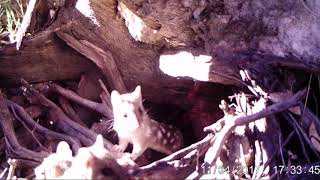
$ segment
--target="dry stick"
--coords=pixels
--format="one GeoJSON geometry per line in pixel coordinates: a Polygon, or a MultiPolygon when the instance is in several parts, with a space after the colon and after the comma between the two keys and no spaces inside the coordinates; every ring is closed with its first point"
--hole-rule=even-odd
{"type": "Polygon", "coordinates": [[[36,0],[30,0],[27,7],[25,15],[24,14],[22,22],[21,24],[17,31],[15,39],[16,41],[16,49],[19,50],[21,43],[26,31],[30,24],[32,16],[32,13],[34,9],[36,2],[36,0]]]}
{"type": "Polygon", "coordinates": [[[108,106],[110,110],[112,106],[111,103],[111,96],[105,85],[101,79],[98,80],[98,81],[103,91],[100,96],[100,97],[102,101],[107,108],[108,106]]]}
{"type": "Polygon", "coordinates": [[[81,105],[91,109],[100,113],[104,116],[109,119],[112,119],[113,117],[112,112],[110,108],[105,106],[101,103],[96,103],[98,102],[91,101],[80,96],[74,92],[70,90],[68,90],[56,84],[49,84],[50,88],[64,97],[73,101],[81,105]]]}
{"type": "MultiPolygon", "coordinates": [[[[320,157],[318,153],[312,144],[312,143],[305,131],[300,126],[294,117],[290,114],[288,114],[292,119],[294,123],[303,136],[307,143],[311,148],[314,153],[317,157],[319,160],[320,158],[320,157]]],[[[306,153],[305,150],[304,152],[306,153]]]]}
{"type": "Polygon", "coordinates": [[[315,104],[316,112],[315,111],[316,116],[319,116],[319,107],[316,95],[315,93],[311,93],[313,94],[313,99],[315,104]]]}
{"type": "Polygon", "coordinates": [[[8,156],[17,159],[22,159],[27,160],[27,164],[32,164],[41,162],[44,157],[48,154],[44,152],[38,153],[40,152],[35,152],[25,148],[20,145],[15,135],[12,123],[14,119],[10,113],[5,103],[5,100],[2,94],[1,89],[0,92],[0,125],[2,129],[3,133],[5,137],[5,141],[6,143],[8,156]]]}
{"type": "Polygon", "coordinates": [[[10,107],[11,109],[15,118],[21,123],[30,134],[39,146],[44,150],[48,152],[48,149],[44,147],[37,137],[34,135],[34,133],[25,123],[16,113],[14,108],[11,106],[10,107]]]}
{"type": "MultiPolygon", "coordinates": [[[[281,161],[282,161],[283,166],[287,167],[286,166],[286,165],[283,154],[282,148],[280,148],[281,161]]],[[[281,144],[281,133],[279,136],[279,144],[281,144]]]]}
{"type": "Polygon", "coordinates": [[[232,132],[236,126],[240,126],[254,121],[283,111],[291,107],[295,106],[300,103],[298,102],[301,100],[305,97],[306,90],[302,90],[297,93],[293,96],[286,100],[280,103],[274,104],[259,112],[245,117],[235,118],[237,119],[231,119],[225,122],[225,126],[222,129],[217,135],[216,133],[216,139],[212,146],[208,151],[205,157],[205,162],[209,165],[214,164],[212,163],[216,160],[220,153],[223,145],[226,140],[232,132]]]}
{"type": "Polygon", "coordinates": [[[8,167],[6,167],[1,173],[0,175],[0,179],[3,179],[4,176],[7,171],[8,171],[8,167]]]}
{"type": "Polygon", "coordinates": [[[6,180],[7,178],[7,180],[14,179],[15,170],[17,166],[17,161],[18,160],[9,158],[8,160],[8,164],[10,165],[8,173],[6,180]]]}
{"type": "Polygon", "coordinates": [[[166,162],[161,162],[157,164],[151,164],[155,166],[149,166],[149,164],[147,168],[140,169],[140,171],[134,171],[137,173],[133,174],[128,175],[132,179],[180,179],[184,178],[190,174],[194,169],[195,165],[196,167],[197,150],[194,150],[189,153],[179,160],[174,160],[166,162]]]}
{"type": "MultiPolygon", "coordinates": [[[[311,122],[307,122],[309,125],[312,122],[318,123],[319,119],[307,108],[306,108],[305,112],[303,117],[302,117],[304,121],[306,120],[311,122]]],[[[302,130],[302,128],[299,128],[299,125],[297,123],[293,124],[294,130],[294,131],[291,132],[288,137],[285,141],[281,147],[282,149],[288,143],[291,138],[295,133],[297,134],[299,139],[301,139],[300,135],[299,130],[302,130]],[[298,126],[298,127],[294,126],[297,124],[298,126]]],[[[273,154],[271,158],[268,160],[266,164],[268,165],[272,158],[273,159],[279,152],[278,150],[277,152],[273,154]]],[[[318,157],[319,158],[317,151],[314,150],[312,145],[311,147],[313,151],[318,157]]],[[[277,174],[275,173],[269,178],[271,179],[277,174]]],[[[288,118],[289,117],[284,117],[286,118],[289,120],[296,121],[293,119],[293,120],[288,118]]],[[[288,112],[288,116],[290,115],[291,118],[294,118],[288,112]]],[[[308,138],[305,140],[307,141],[310,139],[308,138]]],[[[301,106],[303,106],[302,102],[301,104],[300,102],[301,106]]],[[[264,170],[266,167],[267,166],[264,166],[264,170]]],[[[304,147],[305,146],[301,147],[304,148],[304,147]]],[[[300,141],[301,143],[301,140],[300,141]]]]}
{"type": "Polygon", "coordinates": [[[264,148],[261,146],[263,146],[260,141],[255,141],[254,144],[254,148],[256,153],[255,153],[254,170],[253,177],[251,178],[255,179],[259,179],[263,174],[263,172],[258,170],[260,169],[260,164],[264,164],[261,162],[263,162],[263,158],[264,148]]]}
{"type": "Polygon", "coordinates": [[[170,161],[182,158],[183,157],[187,154],[191,152],[192,151],[197,149],[199,152],[199,154],[200,156],[204,154],[205,151],[209,148],[210,141],[212,140],[213,136],[211,135],[207,135],[205,138],[198,142],[193,144],[170,155],[164,158],[154,162],[153,163],[140,168],[140,169],[144,169],[150,167],[150,166],[154,166],[161,163],[170,161]],[[203,151],[204,149],[204,152],[203,151]]]}
{"type": "MultiPolygon", "coordinates": [[[[56,113],[58,120],[57,122],[60,127],[65,133],[74,135],[74,132],[79,139],[79,140],[87,146],[91,145],[95,142],[97,135],[96,133],[84,127],[73,121],[66,115],[64,113],[58,106],[41,94],[35,89],[28,84],[25,80],[21,79],[21,83],[33,93],[38,99],[41,104],[47,107],[52,109],[53,113],[56,113]]],[[[113,145],[108,140],[104,139],[105,144],[108,149],[112,149],[113,145]]]]}
{"type": "MultiPolygon", "coordinates": [[[[159,173],[161,169],[162,170],[165,171],[169,169],[174,169],[176,170],[180,168],[173,165],[175,164],[169,163],[171,162],[175,162],[175,160],[180,160],[180,162],[190,162],[195,161],[196,157],[197,156],[201,156],[206,152],[210,145],[210,141],[215,137],[211,134],[210,134],[205,137],[205,138],[198,142],[193,144],[170,155],[164,158],[154,162],[148,165],[141,167],[134,171],[130,173],[129,177],[138,177],[138,178],[149,174],[149,175],[153,172],[157,170],[159,173]],[[189,158],[191,157],[187,155],[191,153],[192,154],[194,154],[191,156],[195,158],[189,158]]],[[[193,163],[190,163],[189,166],[193,166],[193,163]]]]}
{"type": "MultiPolygon", "coordinates": [[[[304,112],[304,116],[302,116],[302,124],[305,130],[308,130],[312,123],[316,126],[316,131],[317,129],[318,134],[320,134],[320,119],[307,107],[304,112]]],[[[303,105],[303,103],[300,103],[300,107],[304,106],[303,105]]]]}
{"type": "Polygon", "coordinates": [[[85,124],[80,118],[71,105],[68,100],[64,97],[60,97],[62,96],[58,97],[58,100],[61,107],[68,116],[76,122],[81,125],[85,127],[88,127],[85,124]]]}
{"type": "Polygon", "coordinates": [[[298,136],[301,147],[304,155],[308,162],[309,163],[310,163],[310,159],[306,151],[305,144],[303,141],[303,138],[301,136],[302,131],[294,118],[289,114],[289,117],[291,117],[292,124],[295,131],[298,136]]]}
{"type": "Polygon", "coordinates": [[[76,123],[67,116],[57,105],[38,92],[38,91],[31,86],[24,80],[22,78],[21,82],[25,87],[31,91],[33,95],[37,98],[40,103],[41,104],[51,109],[51,114],[52,112],[56,116],[54,120],[61,129],[66,133],[70,135],[76,136],[84,145],[88,146],[92,145],[95,140],[96,134],[93,132],[91,132],[87,129],[76,123]]]}
{"type": "MultiPolygon", "coordinates": [[[[292,137],[295,133],[293,130],[288,136],[287,138],[283,143],[277,152],[274,153],[267,161],[263,166],[263,168],[262,172],[264,172],[266,168],[267,167],[268,167],[271,161],[275,156],[279,154],[280,150],[284,148],[289,141],[290,141],[292,137]]],[[[258,178],[254,178],[252,179],[256,179],[258,178]]],[[[272,179],[271,177],[270,179],[272,179]]]]}
{"type": "Polygon", "coordinates": [[[42,134],[46,137],[51,137],[60,140],[66,141],[71,147],[74,153],[77,153],[80,146],[79,142],[74,139],[73,137],[59,133],[53,131],[42,126],[34,121],[24,109],[24,108],[17,104],[11,101],[7,100],[6,102],[8,106],[12,107],[17,113],[17,115],[21,117],[20,119],[27,124],[30,128],[33,127],[38,133],[42,134]]]}
{"type": "Polygon", "coordinates": [[[304,113],[306,109],[308,101],[309,94],[311,86],[312,76],[312,74],[310,74],[308,85],[307,92],[306,98],[307,97],[305,100],[304,106],[302,114],[302,118],[304,115],[304,113]]]}
{"type": "Polygon", "coordinates": [[[81,43],[88,48],[94,50],[94,52],[100,55],[101,59],[96,58],[86,56],[93,61],[97,66],[101,68],[102,71],[106,77],[108,84],[115,89],[122,93],[126,93],[128,91],[127,90],[121,76],[119,71],[114,60],[111,52],[110,51],[106,51],[88,41],[84,40],[81,40],[81,43]]]}

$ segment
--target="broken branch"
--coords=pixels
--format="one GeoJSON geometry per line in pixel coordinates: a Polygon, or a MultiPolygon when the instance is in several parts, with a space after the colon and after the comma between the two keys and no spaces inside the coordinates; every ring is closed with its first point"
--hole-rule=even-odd
{"type": "Polygon", "coordinates": [[[301,90],[287,100],[280,103],[274,104],[259,112],[248,116],[225,120],[225,125],[220,132],[216,134],[216,138],[213,144],[206,154],[205,159],[205,163],[209,164],[210,165],[214,162],[219,155],[222,147],[227,138],[228,138],[236,126],[241,126],[265,117],[281,112],[291,107],[298,105],[299,103],[304,97],[306,93],[306,90],[301,90]]]}

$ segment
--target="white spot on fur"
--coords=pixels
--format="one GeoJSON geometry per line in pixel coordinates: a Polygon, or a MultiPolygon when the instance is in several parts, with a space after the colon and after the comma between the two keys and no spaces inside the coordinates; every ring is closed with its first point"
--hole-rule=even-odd
{"type": "Polygon", "coordinates": [[[162,135],[161,131],[158,131],[157,134],[158,139],[162,139],[162,135]]]}
{"type": "Polygon", "coordinates": [[[167,139],[164,139],[163,142],[164,145],[168,144],[167,143],[167,139]]]}
{"type": "Polygon", "coordinates": [[[149,127],[148,129],[147,127],[147,136],[151,136],[152,132],[149,127]]]}
{"type": "Polygon", "coordinates": [[[163,133],[167,132],[166,131],[163,126],[160,126],[160,128],[162,132],[163,133]]]}
{"type": "Polygon", "coordinates": [[[167,132],[167,137],[170,137],[171,135],[171,133],[169,132],[167,132]]]}

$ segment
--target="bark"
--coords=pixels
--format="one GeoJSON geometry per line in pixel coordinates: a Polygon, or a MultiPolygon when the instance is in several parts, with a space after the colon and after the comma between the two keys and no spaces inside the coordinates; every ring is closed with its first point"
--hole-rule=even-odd
{"type": "Polygon", "coordinates": [[[47,33],[44,31],[43,33],[31,38],[29,38],[23,42],[22,46],[18,52],[13,45],[4,47],[0,50],[0,67],[7,67],[5,68],[1,68],[0,73],[0,86],[4,87],[5,86],[15,85],[19,84],[19,79],[22,77],[31,82],[41,82],[50,80],[75,79],[79,78],[82,73],[86,72],[95,66],[85,58],[77,53],[76,51],[69,47],[53,33],[47,33]]]}
{"type": "MultiPolygon", "coordinates": [[[[31,83],[56,80],[79,79],[83,73],[98,72],[103,78],[95,79],[101,102],[81,96],[56,84],[50,84],[51,90],[58,94],[62,109],[48,98],[34,89],[28,83],[22,82],[35,96],[38,104],[49,109],[50,118],[64,135],[48,132],[40,126],[36,126],[36,131],[56,139],[68,141],[72,146],[72,150],[76,151],[80,145],[90,146],[98,135],[85,127],[92,122],[82,120],[67,100],[71,101],[100,113],[103,118],[112,119],[110,103],[110,90],[117,90],[123,93],[141,84],[144,98],[153,102],[174,104],[187,110],[195,102],[188,99],[192,89],[196,87],[194,80],[248,88],[256,97],[265,97],[270,92],[286,90],[293,87],[290,82],[284,83],[277,76],[283,70],[297,70],[307,73],[319,74],[320,69],[318,45],[320,41],[318,14],[314,10],[320,7],[316,0],[302,1],[288,1],[284,2],[275,0],[266,1],[262,0],[252,1],[241,0],[207,1],[170,0],[148,1],[140,1],[90,0],[88,4],[83,1],[67,0],[59,9],[53,23],[40,33],[24,38],[18,52],[13,45],[4,46],[0,51],[0,86],[5,87],[20,84],[20,79],[24,78],[31,83]]],[[[203,142],[204,150],[198,146],[176,154],[172,157],[180,156],[181,161],[174,159],[159,161],[141,168],[128,175],[134,178],[155,177],[175,177],[175,163],[181,163],[181,174],[177,177],[184,177],[192,171],[199,154],[195,152],[201,150],[201,156],[208,148],[209,142],[214,145],[207,153],[206,162],[211,165],[215,165],[217,158],[222,157],[224,145],[237,126],[247,124],[264,117],[283,111],[301,102],[302,92],[299,97],[295,95],[288,104],[276,104],[249,116],[236,118],[225,124],[221,131],[209,140],[203,142]]],[[[12,123],[13,119],[5,106],[5,101],[0,93],[0,119],[9,155],[18,158],[29,156],[29,160],[37,163],[41,161],[44,155],[35,153],[20,146],[14,134],[12,123]]],[[[256,156],[262,157],[267,150],[269,152],[280,144],[272,146],[276,139],[267,137],[262,130],[255,139],[266,144],[254,147],[261,151],[256,156]]],[[[316,118],[306,110],[304,125],[307,130],[316,118]]],[[[31,126],[34,122],[16,105],[16,110],[20,116],[25,116],[26,126],[31,126]]],[[[274,128],[267,134],[279,134],[278,129],[274,128]]],[[[113,145],[105,140],[109,151],[113,145]]],[[[263,160],[263,165],[274,164],[263,160]]],[[[305,151],[301,134],[300,141],[305,151]]],[[[313,123],[318,127],[320,123],[313,123]]],[[[273,125],[276,122],[267,122],[273,125]]]]}
{"type": "MultiPolygon", "coordinates": [[[[79,78],[81,73],[89,71],[94,65],[77,52],[81,49],[73,47],[76,51],[69,47],[56,36],[55,31],[59,34],[66,33],[78,40],[86,41],[111,54],[127,88],[131,89],[138,84],[143,85],[145,97],[157,102],[167,102],[174,97],[177,104],[188,104],[181,98],[192,85],[192,81],[169,77],[159,70],[159,58],[161,54],[172,54],[172,50],[168,51],[166,49],[175,48],[174,52],[183,50],[197,54],[206,54],[212,56],[212,60],[206,64],[210,69],[208,78],[204,79],[189,75],[193,79],[225,84],[240,85],[238,71],[242,68],[236,65],[241,64],[251,65],[258,61],[264,63],[270,60],[269,56],[255,56],[255,51],[263,51],[279,64],[284,66],[307,70],[314,72],[319,72],[319,62],[314,59],[319,56],[316,46],[318,34],[314,33],[314,29],[307,29],[310,25],[319,26],[315,17],[298,2],[291,2],[285,3],[274,1],[268,2],[265,6],[261,6],[262,1],[252,2],[242,1],[231,3],[234,1],[218,2],[159,1],[155,2],[133,1],[124,1],[120,2],[109,0],[102,3],[97,0],[91,0],[90,5],[91,10],[81,9],[78,3],[75,9],[71,0],[60,9],[56,22],[40,34],[25,39],[19,52],[12,47],[5,47],[1,52],[0,66],[9,68],[1,68],[0,73],[3,80],[2,86],[10,82],[16,82],[21,76],[29,82],[79,78]],[[141,32],[141,39],[132,33],[132,19],[138,19],[143,25],[141,32]],[[284,40],[284,36],[295,32],[300,34],[303,29],[306,33],[300,38],[291,37],[284,40]],[[219,49],[227,49],[231,51],[222,57],[219,49]],[[296,17],[303,19],[304,28],[300,29],[300,19],[293,19],[296,17]],[[299,48],[304,45],[304,52],[295,47],[294,43],[298,44],[299,48]],[[274,17],[269,14],[270,9],[274,10],[274,17]],[[245,55],[239,56],[238,51],[245,52],[245,55]],[[304,43],[308,39],[312,39],[309,44],[304,43]],[[175,91],[163,91],[166,89],[172,89],[175,91]],[[287,57],[291,53],[292,58],[287,57]]],[[[310,5],[313,5],[313,1],[309,1],[310,5]]],[[[194,63],[203,63],[199,60],[194,63]]],[[[112,89],[112,83],[108,81],[112,89]]]]}

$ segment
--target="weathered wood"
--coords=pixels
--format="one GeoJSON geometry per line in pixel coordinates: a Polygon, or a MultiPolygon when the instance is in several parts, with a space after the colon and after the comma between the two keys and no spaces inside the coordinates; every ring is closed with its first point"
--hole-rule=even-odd
{"type": "MultiPolygon", "coordinates": [[[[139,84],[143,85],[143,93],[146,98],[155,102],[177,104],[181,107],[189,103],[187,99],[188,92],[193,85],[192,80],[196,80],[241,86],[239,70],[250,68],[257,71],[256,75],[269,70],[254,69],[260,63],[272,68],[276,65],[299,69],[309,72],[319,73],[319,63],[317,59],[320,55],[318,48],[319,34],[317,30],[319,26],[318,19],[311,19],[299,5],[298,1],[286,2],[272,0],[268,1],[181,1],[171,0],[149,1],[140,1],[90,0],[90,8],[82,9],[76,9],[69,5],[71,1],[67,1],[68,7],[62,7],[57,17],[57,21],[43,33],[23,42],[20,53],[6,47],[0,54],[1,58],[0,63],[0,76],[7,82],[16,82],[21,76],[32,82],[65,79],[74,79],[79,77],[81,73],[97,67],[86,59],[91,59],[102,71],[108,83],[107,88],[116,89],[123,92],[139,84]],[[204,61],[191,57],[193,64],[185,70],[194,70],[180,74],[170,74],[161,68],[161,56],[167,53],[170,48],[179,47],[188,52],[195,47],[195,54],[202,54],[212,56],[204,61]],[[291,53],[298,57],[306,57],[306,63],[298,58],[286,57],[291,53]],[[134,22],[140,23],[136,27],[141,28],[133,34],[134,22]],[[111,65],[98,59],[113,59],[111,65]],[[226,49],[232,51],[220,53],[219,48],[226,49]],[[308,44],[308,39],[303,37],[308,37],[315,40],[308,44]],[[259,50],[267,52],[267,54],[258,54],[259,50]],[[311,28],[306,34],[305,28],[311,28]],[[251,53],[234,53],[238,51],[251,53]],[[168,76],[175,75],[174,79],[168,76]],[[190,80],[177,80],[181,78],[190,80]],[[257,50],[253,54],[252,49],[257,50]],[[119,18],[120,14],[124,19],[119,18]]],[[[62,110],[46,97],[41,95],[26,84],[28,88],[36,94],[41,105],[50,109],[51,119],[58,124],[57,128],[66,134],[76,137],[85,145],[92,144],[96,134],[78,125],[65,115],[62,110]]],[[[191,152],[181,157],[182,161],[161,161],[142,168],[135,172],[136,178],[155,177],[161,177],[174,178],[177,169],[175,165],[185,165],[188,171],[193,168],[198,154],[194,148],[191,152]]],[[[280,102],[254,115],[231,120],[231,124],[226,123],[221,132],[216,135],[214,147],[208,152],[213,154],[212,159],[205,158],[210,163],[219,156],[221,148],[235,126],[251,122],[257,119],[284,109],[292,105],[280,106],[280,102]]],[[[175,65],[167,65],[174,70],[180,70],[186,63],[185,57],[174,57],[170,62],[181,61],[175,65]]],[[[102,110],[99,103],[85,102],[106,116],[110,116],[110,110],[106,108],[102,110]]],[[[82,99],[69,92],[65,91],[69,98],[84,104],[82,99]]],[[[108,104],[108,90],[104,88],[105,94],[102,99],[106,98],[102,104],[108,104]]],[[[270,79],[268,75],[257,80],[270,79]]]]}
{"type": "Polygon", "coordinates": [[[7,86],[15,84],[19,84],[19,79],[23,77],[25,79],[31,82],[38,82],[54,80],[71,79],[78,79],[82,73],[86,72],[91,69],[95,68],[95,65],[77,52],[65,44],[65,43],[55,36],[53,32],[46,32],[46,31],[30,39],[25,40],[20,48],[20,51],[17,51],[14,46],[7,46],[1,49],[0,50],[0,86],[7,86]]]}
{"type": "Polygon", "coordinates": [[[108,82],[111,87],[112,88],[124,93],[127,91],[123,81],[120,75],[119,71],[116,66],[111,53],[100,48],[87,41],[83,40],[78,40],[68,34],[59,31],[55,33],[70,46],[85,56],[97,65],[101,70],[108,82]]]}
{"type": "MultiPolygon", "coordinates": [[[[55,122],[58,128],[62,130],[65,134],[76,137],[83,145],[88,146],[92,145],[95,141],[97,134],[94,132],[80,125],[69,118],[62,110],[62,109],[50,100],[45,97],[44,95],[39,93],[36,89],[29,85],[26,81],[22,79],[21,82],[36,98],[38,101],[38,103],[50,109],[49,114],[50,114],[52,118],[51,120],[55,122]]],[[[112,149],[113,145],[108,140],[104,139],[104,143],[108,149],[112,149]]]]}
{"type": "Polygon", "coordinates": [[[55,132],[44,127],[39,124],[32,119],[22,107],[15,103],[11,101],[6,101],[6,103],[8,107],[12,107],[17,113],[17,114],[21,119],[21,121],[25,123],[29,128],[31,128],[46,138],[50,139],[51,138],[57,139],[61,141],[65,141],[69,143],[72,148],[72,150],[76,153],[80,147],[80,143],[74,138],[70,136],[55,132]]]}
{"type": "Polygon", "coordinates": [[[81,118],[80,118],[71,105],[67,99],[63,97],[60,97],[58,98],[59,104],[65,113],[73,120],[79,124],[85,127],[87,127],[84,122],[82,122],[81,118]]]}
{"type": "MultiPolygon", "coordinates": [[[[260,27],[268,27],[270,24],[261,24],[261,19],[270,18],[262,13],[257,16],[252,16],[250,8],[257,7],[262,12],[269,12],[271,6],[259,7],[259,3],[247,2],[239,8],[235,8],[240,2],[233,4],[220,2],[216,4],[212,2],[207,3],[177,2],[171,0],[158,2],[122,1],[126,8],[140,18],[150,30],[155,30],[155,35],[146,33],[147,39],[144,43],[136,42],[129,33],[125,22],[129,19],[122,19],[117,15],[118,3],[113,0],[108,0],[103,3],[98,0],[91,0],[90,4],[92,12],[91,19],[86,17],[88,14],[87,9],[74,9],[69,3],[68,8],[62,7],[55,23],[43,34],[29,40],[27,39],[23,42],[20,53],[11,50],[11,54],[7,52],[0,53],[0,67],[9,67],[0,69],[0,75],[5,82],[15,81],[22,76],[30,82],[34,82],[61,79],[77,78],[81,72],[86,71],[86,63],[92,64],[65,44],[55,38],[51,31],[62,31],[72,35],[79,40],[85,40],[107,52],[111,53],[126,87],[130,89],[141,83],[145,97],[156,102],[168,102],[176,104],[187,104],[182,98],[186,94],[186,90],[192,86],[192,81],[173,78],[165,75],[159,68],[159,56],[163,46],[174,47],[178,44],[184,44],[188,46],[183,50],[190,51],[192,45],[196,45],[196,52],[203,52],[207,54],[216,55],[219,49],[248,51],[252,49],[268,50],[270,54],[274,51],[284,57],[279,59],[275,64],[281,64],[287,67],[298,67],[299,62],[284,56],[298,49],[292,45],[295,43],[281,42],[283,36],[298,29],[295,25],[299,25],[294,21],[301,21],[297,18],[286,24],[282,22],[282,17],[277,17],[273,20],[279,23],[284,32],[274,32],[275,26],[268,29],[260,27]],[[231,18],[227,15],[222,15],[217,12],[229,14],[234,13],[237,18],[231,18]],[[58,46],[52,49],[42,52],[50,46],[58,46]],[[21,63],[22,59],[27,59],[30,61],[21,63]],[[212,15],[210,8],[216,8],[212,15]],[[34,51],[40,53],[33,57],[34,51]],[[240,12],[248,13],[243,17],[240,12]],[[6,60],[10,56],[13,61],[6,60]],[[205,42],[199,44],[199,39],[205,42]],[[272,46],[277,46],[273,51],[272,46]],[[174,96],[175,102],[171,102],[174,96]],[[41,46],[46,42],[45,47],[41,46]],[[250,17],[249,21],[245,17],[250,17]]],[[[242,62],[233,59],[227,63],[228,58],[218,58],[220,61],[214,61],[209,65],[211,69],[208,81],[217,83],[232,84],[237,84],[238,68],[230,67],[242,62]]],[[[302,18],[307,26],[314,24],[310,15],[302,10],[297,15],[302,18]]],[[[303,65],[303,69],[310,69],[314,72],[319,72],[312,67],[319,62],[310,60],[303,65]]],[[[311,43],[305,58],[318,53],[313,51],[315,43],[311,43]]],[[[281,13],[281,8],[289,5],[278,2],[274,4],[280,8],[274,11],[281,13]]],[[[299,8],[301,4],[291,2],[290,7],[299,8]]],[[[290,39],[289,42],[293,41],[301,44],[302,39],[290,39]]],[[[312,37],[315,33],[311,32],[305,36],[312,37]]],[[[285,7],[282,11],[290,11],[285,7]]],[[[244,58],[244,63],[250,62],[244,58]]],[[[251,62],[255,62],[255,56],[251,62]]],[[[302,54],[294,53],[298,56],[302,54]]]]}
{"type": "Polygon", "coordinates": [[[70,90],[68,90],[60,86],[55,84],[51,84],[50,87],[52,90],[58,93],[64,97],[73,101],[83,106],[91,109],[100,113],[106,117],[106,118],[111,119],[113,118],[113,113],[112,115],[111,107],[106,106],[102,103],[98,103],[81,97],[74,92],[70,90]]]}
{"type": "Polygon", "coordinates": [[[11,158],[19,159],[23,160],[32,161],[35,163],[37,163],[41,162],[43,158],[48,154],[44,152],[38,153],[35,152],[25,148],[20,145],[14,133],[14,131],[12,123],[14,118],[13,117],[10,113],[8,108],[7,107],[5,100],[1,91],[0,92],[0,125],[5,137],[6,141],[6,148],[7,156],[11,158]]]}
{"type": "MultiPolygon", "coordinates": [[[[102,78],[103,80],[103,75],[98,71],[91,71],[87,73],[83,75],[82,75],[75,92],[80,96],[89,100],[97,102],[100,100],[99,96],[102,90],[99,85],[98,80],[102,78]]],[[[83,122],[85,122],[90,128],[90,126],[93,122],[92,121],[97,115],[97,113],[90,109],[79,104],[73,104],[73,107],[83,122]]]]}
{"type": "MultiPolygon", "coordinates": [[[[220,154],[223,143],[229,137],[236,126],[240,126],[257,120],[283,111],[289,109],[287,108],[293,107],[299,104],[301,100],[305,97],[306,93],[305,89],[298,92],[287,100],[280,103],[274,104],[256,113],[243,117],[237,117],[232,119],[228,119],[225,123],[224,127],[220,130],[218,135],[215,136],[217,137],[215,141],[212,146],[208,151],[206,155],[205,162],[209,164],[212,164],[220,154]]],[[[214,124],[212,129],[216,129],[217,125],[218,124],[214,124]]]]}
{"type": "MultiPolygon", "coordinates": [[[[169,1],[165,1],[161,0],[152,2],[150,2],[123,0],[117,4],[117,9],[119,13],[124,20],[131,36],[136,40],[142,42],[159,46],[168,45],[175,47],[176,46],[191,46],[194,42],[194,32],[192,28],[189,24],[190,17],[192,16],[192,12],[186,4],[189,2],[169,1]]],[[[193,4],[191,1],[190,5],[193,4]]]]}
{"type": "Polygon", "coordinates": [[[276,67],[280,66],[293,69],[302,70],[306,72],[316,73],[320,73],[320,62],[318,61],[311,61],[309,62],[294,56],[289,56],[283,57],[275,55],[257,52],[252,51],[242,52],[234,52],[226,50],[221,50],[221,49],[216,52],[217,54],[217,58],[225,63],[230,62],[237,64],[239,68],[246,68],[258,63],[266,65],[273,65],[276,67]]]}
{"type": "MultiPolygon", "coordinates": [[[[135,42],[130,36],[124,22],[121,18],[116,18],[116,4],[113,0],[108,0],[101,7],[101,2],[97,1],[92,1],[91,5],[97,16],[96,16],[101,28],[91,22],[85,17],[77,11],[73,9],[61,9],[57,21],[44,34],[29,40],[27,39],[23,42],[20,52],[13,51],[10,57],[18,59],[28,59],[30,61],[11,65],[9,60],[0,61],[0,66],[16,67],[16,69],[12,68],[9,70],[0,70],[0,75],[5,78],[5,82],[12,81],[17,82],[21,76],[30,82],[35,82],[60,79],[66,79],[77,78],[81,72],[86,71],[91,65],[85,65],[88,61],[82,56],[76,53],[55,37],[52,31],[62,31],[73,35],[76,39],[85,40],[104,50],[111,53],[123,79],[125,86],[131,89],[139,84],[142,85],[145,98],[149,99],[155,102],[165,102],[184,106],[189,103],[183,99],[193,84],[191,79],[187,80],[174,78],[166,75],[159,69],[159,64],[158,60],[160,47],[135,42]],[[34,53],[34,49],[28,47],[28,45],[42,48],[40,50],[46,50],[35,57],[30,58],[34,53]],[[58,46],[52,49],[52,53],[41,46],[46,41],[50,42],[46,48],[53,46],[58,46]],[[69,61],[72,61],[72,66],[69,66],[69,61]],[[50,54],[50,56],[44,56],[44,54],[50,54]],[[41,73],[44,71],[50,73],[41,73]],[[29,65],[32,64],[32,69],[29,65]]],[[[213,82],[224,83],[226,79],[214,73],[213,82]]],[[[7,57],[6,53],[0,55],[2,57],[7,57]]],[[[187,38],[176,38],[181,40],[187,38]]]]}

